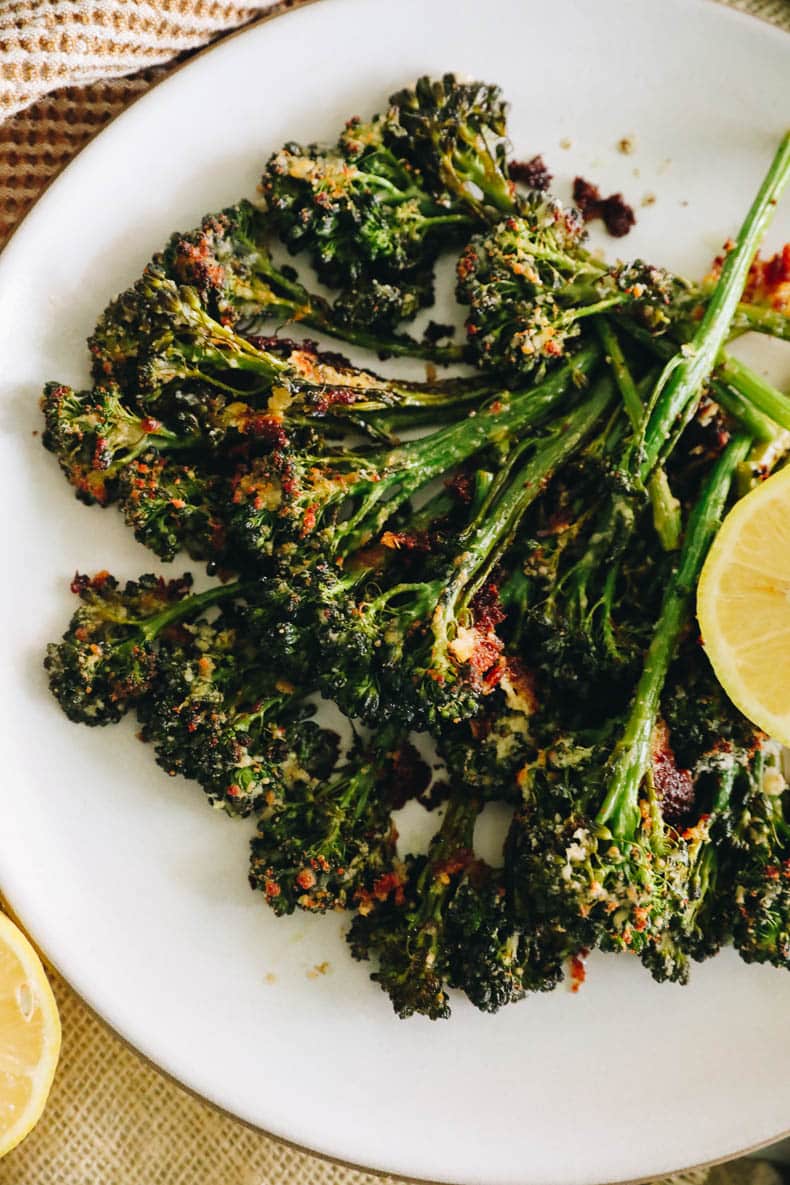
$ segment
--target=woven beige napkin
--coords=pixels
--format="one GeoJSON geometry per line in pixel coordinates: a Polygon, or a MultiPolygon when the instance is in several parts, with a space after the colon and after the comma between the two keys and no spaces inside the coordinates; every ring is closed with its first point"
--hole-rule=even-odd
{"type": "Polygon", "coordinates": [[[6,117],[24,108],[44,94],[66,85],[82,85],[131,73],[171,60],[182,52],[204,44],[213,37],[246,22],[272,3],[232,3],[225,0],[159,0],[155,4],[139,0],[19,0],[0,5],[0,117],[6,117]]]}
{"type": "MultiPolygon", "coordinates": [[[[63,1024],[63,1052],[47,1110],[34,1132],[0,1164],[0,1185],[322,1185],[373,1185],[374,1181],[396,1182],[319,1159],[251,1130],[186,1093],[145,1062],[99,1022],[59,976],[52,976],[63,1024]]],[[[0,247],[46,184],[97,131],[190,51],[270,8],[287,8],[304,0],[286,0],[278,5],[201,0],[0,0],[0,205],[0,247]]],[[[782,1185],[778,1173],[765,1163],[742,1161],[710,1171],[702,1170],[672,1179],[678,1185],[782,1185]]],[[[721,0],[789,30],[790,0],[721,0]]]]}

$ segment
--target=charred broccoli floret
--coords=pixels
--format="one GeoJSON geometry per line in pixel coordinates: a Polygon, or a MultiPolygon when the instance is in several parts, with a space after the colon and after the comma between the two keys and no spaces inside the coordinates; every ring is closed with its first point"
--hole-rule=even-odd
{"type": "Polygon", "coordinates": [[[57,456],[60,466],[82,501],[104,505],[113,500],[116,492],[118,474],[153,444],[160,450],[188,447],[193,441],[182,438],[155,418],[137,414],[125,404],[119,388],[113,382],[82,391],[55,382],[46,384],[41,402],[45,423],[43,445],[57,456]]]}
{"type": "Polygon", "coordinates": [[[421,1014],[440,1020],[450,1014],[448,987],[460,988],[477,1008],[491,1013],[531,991],[551,989],[561,979],[562,962],[549,947],[542,948],[533,934],[522,929],[513,916],[502,869],[493,869],[475,856],[472,840],[481,802],[458,785],[449,799],[441,826],[431,842],[427,855],[398,860],[365,891],[358,893],[357,912],[348,937],[354,958],[376,960],[378,966],[370,977],[387,992],[399,1017],[421,1014]]]}
{"type": "Polygon", "coordinates": [[[164,560],[172,560],[179,551],[184,550],[194,559],[218,561],[225,553],[222,486],[216,475],[207,475],[196,466],[180,463],[151,451],[141,455],[121,472],[119,479],[118,501],[126,522],[132,529],[137,540],[164,560]]]}
{"type": "Polygon", "coordinates": [[[209,314],[194,287],[177,284],[159,264],[149,264],[139,281],[109,305],[89,341],[97,381],[113,377],[122,388],[133,391],[137,399],[156,400],[163,388],[191,381],[206,383],[227,391],[244,393],[270,389],[279,376],[288,371],[288,363],[271,351],[260,349],[209,314]]]}
{"type": "Polygon", "coordinates": [[[489,232],[475,237],[463,252],[457,264],[457,294],[460,302],[471,307],[466,323],[469,347],[480,364],[512,375],[543,374],[548,365],[572,351],[574,341],[579,338],[588,317],[628,305],[636,306],[653,327],[665,322],[672,286],[670,278],[659,269],[638,261],[609,268],[595,260],[583,248],[584,228],[575,211],[565,210],[555,199],[534,192],[525,198],[518,215],[499,221],[489,232]]]}
{"type": "Polygon", "coordinates": [[[184,628],[175,644],[161,646],[152,692],[138,706],[143,739],[153,743],[158,763],[171,775],[180,774],[201,784],[211,804],[241,816],[278,803],[285,796],[327,774],[335,762],[336,738],[309,719],[315,708],[305,702],[305,689],[296,687],[261,660],[260,640],[246,619],[253,610],[234,606],[214,622],[200,621],[184,628]]]}
{"type": "Polygon", "coordinates": [[[790,793],[780,767],[780,756],[775,746],[762,743],[757,750],[747,791],[735,810],[730,842],[733,849],[732,881],[729,902],[732,913],[733,942],[741,957],[748,962],[767,963],[790,969],[790,793]]]}
{"type": "MultiPolygon", "coordinates": [[[[176,284],[193,286],[210,315],[225,325],[264,319],[298,323],[383,354],[417,356],[444,362],[458,359],[461,350],[391,332],[393,327],[404,315],[402,291],[395,286],[373,279],[361,288],[348,289],[331,305],[322,297],[307,291],[290,268],[277,268],[265,243],[272,230],[267,215],[245,200],[216,214],[207,215],[196,230],[173,234],[159,260],[176,284]]],[[[428,288],[417,307],[430,299],[430,275],[426,277],[428,288]]]]}
{"type": "Polygon", "coordinates": [[[415,86],[392,95],[387,112],[368,120],[350,119],[335,146],[287,144],[270,158],[261,185],[272,220],[291,251],[307,250],[321,278],[331,287],[344,289],[334,307],[348,323],[386,331],[433,301],[433,266],[441,249],[463,240],[480,221],[514,210],[514,187],[507,174],[504,103],[498,88],[481,83],[463,83],[449,73],[441,79],[420,78],[415,86]]]}
{"type": "Polygon", "coordinates": [[[551,990],[561,981],[563,974],[562,959],[552,943],[544,941],[538,933],[522,927],[515,920],[503,870],[490,868],[479,861],[461,882],[447,908],[445,931],[449,986],[461,990],[478,1010],[494,1013],[505,1005],[519,1001],[529,992],[551,990]]]}
{"type": "Polygon", "coordinates": [[[403,739],[398,730],[386,729],[366,743],[356,739],[354,750],[329,779],[305,783],[278,804],[261,821],[252,844],[250,884],[263,890],[270,905],[279,914],[292,912],[296,908],[317,912],[349,905],[360,886],[371,883],[389,868],[395,853],[396,832],[391,818],[392,800],[387,793],[387,782],[403,739]]]}
{"type": "Polygon", "coordinates": [[[391,328],[401,320],[408,319],[433,300],[433,264],[442,247],[457,241],[459,234],[475,226],[468,212],[424,188],[418,171],[408,167],[380,142],[364,145],[347,137],[336,147],[288,143],[270,158],[262,179],[262,189],[273,224],[291,252],[306,250],[320,278],[330,287],[353,291],[358,285],[365,289],[370,279],[389,285],[386,322],[383,307],[378,308],[377,325],[391,328]]]}
{"type": "Polygon", "coordinates": [[[44,664],[49,674],[50,688],[70,720],[91,725],[113,723],[120,719],[129,706],[150,690],[157,670],[157,640],[169,627],[197,616],[215,602],[244,593],[244,586],[239,584],[209,589],[205,592],[190,595],[191,576],[168,582],[149,574],[122,587],[109,573],[102,572],[92,578],[76,575],[72,584],[81,601],[62,640],[48,646],[44,664]]]}
{"type": "Polygon", "coordinates": [[[439,79],[422,76],[412,88],[407,88],[392,95],[385,123],[385,137],[414,169],[418,169],[436,192],[447,192],[462,207],[466,207],[478,217],[498,219],[504,213],[511,213],[515,205],[515,187],[509,176],[507,160],[508,147],[506,121],[507,106],[497,86],[475,81],[465,82],[449,72],[439,79]]]}

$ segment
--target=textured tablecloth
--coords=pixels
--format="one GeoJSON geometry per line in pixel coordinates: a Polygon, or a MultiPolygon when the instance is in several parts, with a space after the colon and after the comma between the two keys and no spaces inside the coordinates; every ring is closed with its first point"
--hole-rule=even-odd
{"type": "MultiPolygon", "coordinates": [[[[52,976],[63,1023],[63,1053],[48,1107],[35,1132],[0,1164],[0,1185],[286,1185],[370,1185],[377,1180],[395,1181],[326,1162],[254,1132],[187,1094],[143,1061],[100,1023],[59,977],[52,976]]],[[[0,247],[46,184],[98,130],[190,51],[273,7],[269,4],[233,3],[215,0],[0,0],[0,209],[0,247]]],[[[735,1166],[687,1175],[683,1180],[697,1185],[708,1177],[707,1185],[779,1185],[779,1176],[766,1164],[740,1162],[735,1166]]],[[[721,0],[781,26],[790,31],[790,0],[721,0]]],[[[289,8],[300,0],[287,0],[276,8],[289,8]]]]}

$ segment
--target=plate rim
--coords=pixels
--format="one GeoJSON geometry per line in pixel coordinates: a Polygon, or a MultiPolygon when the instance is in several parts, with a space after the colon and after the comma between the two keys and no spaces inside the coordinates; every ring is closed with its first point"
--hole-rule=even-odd
{"type": "MultiPolygon", "coordinates": [[[[5,870],[0,875],[0,910],[8,915],[24,932],[48,969],[54,972],[101,1027],[150,1068],[214,1113],[239,1124],[249,1131],[267,1138],[284,1147],[331,1165],[367,1173],[380,1180],[413,1181],[423,1185],[455,1185],[451,1179],[412,1174],[406,1178],[385,1168],[380,1168],[332,1154],[274,1132],[233,1112],[182,1079],[138,1046],[108,1019],[101,1010],[78,990],[27,925],[8,896],[5,870]]],[[[321,3],[325,4],[333,0],[275,0],[268,9],[236,28],[192,52],[131,100],[90,137],[64,165],[48,179],[14,227],[0,250],[0,266],[18,235],[45,195],[94,143],[132,109],[193,63],[256,28],[321,3]]],[[[744,27],[758,23],[764,35],[790,43],[790,32],[764,16],[734,6],[731,0],[680,0],[690,7],[716,12],[721,19],[736,22],[744,27]]],[[[753,1154],[790,1138],[790,1124],[776,1135],[741,1148],[735,1152],[672,1169],[672,1175],[712,1168],[753,1154]]],[[[657,1178],[652,1174],[600,1182],[596,1185],[656,1185],[657,1178]]],[[[375,4],[377,0],[364,0],[369,4],[375,4]]],[[[45,98],[56,92],[47,92],[45,98]]]]}

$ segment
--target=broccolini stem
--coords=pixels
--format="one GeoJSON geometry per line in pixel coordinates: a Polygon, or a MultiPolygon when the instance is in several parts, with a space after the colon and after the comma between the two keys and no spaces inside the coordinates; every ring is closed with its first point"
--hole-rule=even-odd
{"type": "MultiPolygon", "coordinates": [[[[600,356],[597,346],[587,346],[540,384],[530,389],[510,394],[506,393],[460,423],[452,425],[409,445],[409,455],[428,465],[435,460],[445,469],[451,465],[460,462],[486,444],[507,438],[528,424],[534,424],[541,415],[552,410],[578,376],[587,376],[600,356]]],[[[401,462],[400,450],[394,450],[385,468],[397,468],[401,462]]]]}
{"type": "Polygon", "coordinates": [[[291,319],[353,345],[388,356],[414,357],[441,364],[449,364],[463,362],[465,354],[465,345],[456,343],[440,345],[413,338],[407,334],[394,334],[390,336],[382,336],[360,327],[337,322],[329,313],[322,313],[313,306],[300,306],[298,314],[291,319]]]}
{"type": "Polygon", "coordinates": [[[491,203],[495,208],[505,214],[514,213],[515,205],[512,193],[505,182],[490,169],[481,169],[474,166],[469,170],[469,176],[473,183],[477,184],[483,192],[485,199],[491,203]]]}
{"type": "MultiPolygon", "coordinates": [[[[666,551],[674,551],[679,547],[681,528],[680,504],[672,493],[666,473],[660,466],[650,477],[647,484],[653,515],[653,523],[662,548],[666,551]]],[[[623,400],[623,404],[634,431],[639,431],[644,408],[643,402],[616,333],[607,320],[602,318],[595,323],[623,400]]]]}
{"type": "Polygon", "coordinates": [[[652,737],[663,687],[681,635],[691,616],[693,592],[710,545],[718,529],[737,467],[747,455],[752,442],[747,435],[734,437],[721,455],[710,475],[691,513],[678,565],[666,588],[660,613],[644,663],[625,730],[616,745],[612,757],[609,787],[595,821],[602,826],[610,825],[615,838],[635,833],[639,819],[639,790],[650,762],[652,737]]]}
{"type": "Polygon", "coordinates": [[[570,324],[587,317],[596,316],[609,310],[620,306],[631,299],[627,293],[613,293],[594,302],[568,310],[561,320],[560,324],[570,324]]]}
{"type": "Polygon", "coordinates": [[[449,797],[441,825],[431,845],[429,862],[425,870],[430,876],[441,863],[461,850],[472,851],[475,824],[480,811],[480,803],[472,794],[458,790],[449,797]]]}
{"type": "MultiPolygon", "coordinates": [[[[259,374],[270,383],[282,374],[287,377],[288,363],[270,352],[259,349],[238,334],[228,331],[225,339],[228,346],[228,352],[202,343],[198,346],[184,345],[182,351],[183,357],[192,363],[199,363],[207,360],[221,370],[237,370],[259,374]]],[[[196,370],[193,377],[204,377],[202,371],[196,370]]]]}
{"type": "Polygon", "coordinates": [[[617,385],[623,400],[623,404],[634,431],[640,428],[644,406],[616,333],[607,319],[601,318],[596,320],[595,325],[604,350],[607,362],[611,365],[617,385]]]}
{"type": "Polygon", "coordinates": [[[790,397],[776,388],[742,361],[723,352],[717,372],[723,381],[734,387],[737,392],[756,407],[765,416],[786,430],[790,430],[790,397]]]}
{"type": "MultiPolygon", "coordinates": [[[[294,698],[297,693],[294,691],[290,691],[258,701],[253,709],[243,714],[235,716],[235,727],[238,732],[248,731],[255,722],[264,720],[274,710],[278,710],[294,698]]],[[[268,672],[264,676],[268,682],[268,672]]]]}
{"type": "Polygon", "coordinates": [[[666,472],[663,467],[659,467],[652,474],[647,484],[651,505],[654,528],[663,549],[668,552],[676,550],[680,545],[682,526],[681,508],[679,500],[673,495],[666,472]]]}
{"type": "MultiPolygon", "coordinates": [[[[714,379],[711,385],[714,398],[718,404],[742,425],[742,429],[750,435],[757,442],[766,443],[774,439],[781,431],[780,426],[750,403],[740,392],[718,380],[714,379]]],[[[787,406],[790,410],[790,399],[787,406]]]]}
{"type": "Polygon", "coordinates": [[[464,866],[474,860],[473,843],[475,824],[480,811],[480,802],[470,795],[456,790],[449,799],[439,830],[432,839],[425,864],[419,876],[416,888],[417,905],[411,931],[412,955],[418,957],[427,965],[431,965],[438,950],[442,926],[442,915],[446,900],[454,888],[453,875],[463,871],[464,866]]]}
{"type": "MultiPolygon", "coordinates": [[[[535,439],[531,457],[509,478],[506,489],[492,507],[486,502],[480,515],[466,536],[461,539],[463,550],[443,601],[453,602],[457,610],[467,606],[511,542],[526,510],[541,493],[558,468],[574,453],[596,425],[614,398],[614,387],[609,376],[605,374],[597,381],[591,394],[579,407],[556,422],[547,437],[535,439]]],[[[524,450],[517,446],[516,457],[524,450]]]]}
{"type": "Polygon", "coordinates": [[[353,517],[337,524],[334,545],[337,554],[345,554],[362,546],[374,535],[378,533],[397,507],[433,479],[440,476],[487,445],[500,441],[505,442],[526,427],[536,425],[554,408],[578,375],[587,374],[599,358],[598,346],[588,346],[538,386],[510,397],[505,394],[463,420],[403,446],[398,446],[375,459],[375,467],[385,476],[365,498],[353,517]]]}
{"type": "Polygon", "coordinates": [[[742,302],[737,305],[732,324],[733,329],[739,331],[751,331],[758,332],[781,339],[790,340],[790,317],[778,310],[748,302],[742,302]]]}
{"type": "Polygon", "coordinates": [[[158,429],[143,432],[138,442],[114,462],[104,470],[97,470],[104,479],[127,467],[142,454],[152,447],[159,452],[170,452],[201,447],[205,444],[205,439],[200,433],[195,433],[182,437],[161,425],[158,429]]]}
{"type": "Polygon", "coordinates": [[[741,297],[752,261],[773,214],[779,198],[790,177],[790,132],[782,140],[764,180],[731,250],[725,258],[719,278],[694,336],[668,364],[658,384],[659,395],[651,414],[643,421],[644,453],[640,474],[647,479],[677,421],[683,420],[714,367],[720,351],[730,331],[732,320],[741,297]]]}
{"type": "Polygon", "coordinates": [[[421,232],[424,233],[429,230],[438,225],[457,225],[473,228],[477,222],[473,219],[461,214],[446,214],[426,217],[421,220],[421,232]]]}
{"type": "Polygon", "coordinates": [[[757,441],[751,450],[745,462],[739,468],[737,489],[739,497],[745,496],[747,492],[766,478],[774,469],[790,452],[790,431],[780,430],[768,441],[757,441]]]}
{"type": "MultiPolygon", "coordinates": [[[[479,397],[463,396],[453,402],[449,400],[446,405],[405,407],[401,409],[397,405],[380,411],[360,412],[355,418],[343,408],[342,420],[356,426],[367,436],[394,447],[400,443],[400,436],[406,430],[423,427],[437,428],[448,421],[456,421],[463,415],[465,408],[481,403],[479,397]]],[[[306,416],[305,427],[316,423],[306,416]]]]}
{"type": "Polygon", "coordinates": [[[420,411],[434,412],[446,408],[458,409],[467,405],[476,406],[481,400],[491,396],[493,392],[491,379],[475,376],[468,378],[452,378],[429,385],[405,380],[387,380],[377,379],[378,388],[370,389],[370,408],[366,408],[365,403],[361,401],[355,404],[353,410],[361,414],[369,410],[373,413],[378,405],[393,413],[403,414],[420,411]]]}
{"type": "Polygon", "coordinates": [[[234,597],[240,597],[260,587],[260,581],[237,581],[230,584],[216,586],[199,593],[182,598],[154,616],[142,619],[135,623],[146,640],[151,641],[168,626],[182,619],[187,618],[218,602],[234,597]]]}
{"type": "MultiPolygon", "coordinates": [[[[713,386],[717,401],[742,424],[744,430],[760,440],[770,429],[771,435],[764,438],[771,439],[779,430],[779,425],[774,422],[773,430],[768,428],[772,421],[770,408],[790,419],[790,398],[779,391],[745,364],[722,351],[719,356],[719,364],[713,374],[713,386]],[[727,388],[717,381],[717,377],[723,376],[723,365],[728,365],[727,388]]],[[[660,358],[667,360],[675,356],[676,351],[674,343],[666,338],[656,337],[641,327],[627,320],[622,323],[632,337],[660,358]]]]}
{"type": "Polygon", "coordinates": [[[717,786],[710,813],[718,815],[726,809],[731,797],[738,769],[736,763],[730,760],[717,768],[717,786]]]}

